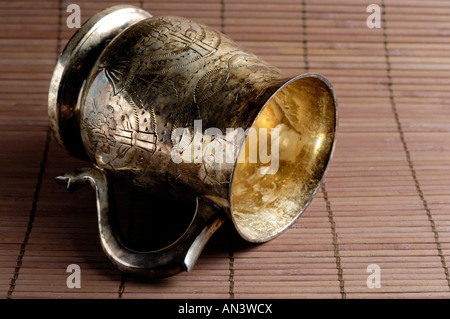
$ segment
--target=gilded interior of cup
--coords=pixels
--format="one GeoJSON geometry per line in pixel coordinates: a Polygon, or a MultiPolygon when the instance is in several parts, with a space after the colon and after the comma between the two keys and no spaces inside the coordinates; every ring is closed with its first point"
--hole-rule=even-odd
{"type": "Polygon", "coordinates": [[[240,151],[234,173],[231,190],[231,212],[233,221],[241,236],[250,242],[262,242],[273,238],[291,225],[307,207],[319,187],[333,150],[337,123],[337,107],[335,98],[329,83],[315,75],[295,78],[280,88],[267,102],[252,125],[253,135],[250,129],[240,151]],[[255,162],[255,149],[258,157],[255,162]],[[274,147],[277,142],[279,147],[274,147]]]}

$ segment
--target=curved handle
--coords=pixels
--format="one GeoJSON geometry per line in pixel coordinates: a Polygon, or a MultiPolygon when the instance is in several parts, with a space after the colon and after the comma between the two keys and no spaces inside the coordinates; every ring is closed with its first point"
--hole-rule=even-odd
{"type": "Polygon", "coordinates": [[[159,250],[144,252],[134,251],[126,247],[120,240],[117,231],[111,222],[110,217],[114,213],[115,207],[112,197],[106,172],[96,168],[84,168],[69,172],[56,178],[57,182],[67,185],[68,191],[73,191],[88,183],[96,190],[96,198],[100,237],[102,247],[105,253],[116,266],[125,273],[152,278],[168,277],[184,270],[188,271],[192,269],[204,247],[211,236],[223,223],[225,219],[214,204],[203,198],[196,197],[196,211],[192,221],[188,228],[180,238],[170,245],[159,250]]]}

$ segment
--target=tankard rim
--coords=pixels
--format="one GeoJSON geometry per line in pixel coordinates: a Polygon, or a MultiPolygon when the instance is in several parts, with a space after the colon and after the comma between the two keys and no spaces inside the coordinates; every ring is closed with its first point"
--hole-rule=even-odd
{"type": "Polygon", "coordinates": [[[235,179],[237,163],[240,153],[244,147],[244,142],[238,152],[231,176],[229,190],[228,188],[229,208],[229,217],[239,235],[248,242],[257,243],[261,243],[269,241],[277,237],[292,226],[309,206],[319,189],[322,183],[330,162],[333,156],[336,144],[339,121],[339,109],[338,102],[333,85],[325,76],[319,73],[309,72],[295,76],[288,80],[275,91],[266,102],[256,116],[250,127],[251,128],[275,96],[288,86],[300,80],[308,78],[315,78],[322,82],[328,88],[334,107],[334,125],[332,129],[333,133],[333,138],[323,170],[321,173],[321,177],[307,201],[290,221],[276,231],[267,236],[259,237],[253,237],[243,231],[236,220],[234,212],[232,191],[235,179]]]}

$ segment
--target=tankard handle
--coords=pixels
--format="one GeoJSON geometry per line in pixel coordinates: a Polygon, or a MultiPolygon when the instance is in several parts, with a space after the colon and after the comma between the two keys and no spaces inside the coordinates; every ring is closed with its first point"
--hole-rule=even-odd
{"type": "Polygon", "coordinates": [[[90,184],[96,192],[96,201],[101,245],[105,253],[118,268],[128,274],[152,278],[166,277],[182,271],[188,271],[192,269],[207,242],[215,231],[223,224],[225,217],[214,204],[206,199],[198,197],[196,199],[196,210],[191,223],[182,236],[172,244],[159,250],[144,252],[134,251],[125,246],[121,241],[118,232],[111,219],[115,212],[115,203],[112,197],[111,189],[106,172],[98,168],[81,168],[56,177],[57,183],[66,184],[69,191],[74,191],[84,185],[90,184]]]}

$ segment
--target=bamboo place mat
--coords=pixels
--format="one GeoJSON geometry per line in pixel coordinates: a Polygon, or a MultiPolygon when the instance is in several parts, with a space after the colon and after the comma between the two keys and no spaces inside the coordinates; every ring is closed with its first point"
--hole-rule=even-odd
{"type": "MultiPolygon", "coordinates": [[[[157,281],[142,281],[124,276],[112,266],[100,248],[93,191],[89,186],[71,194],[54,180],[55,176],[86,164],[70,157],[56,144],[48,129],[47,98],[49,83],[57,57],[75,30],[66,27],[68,1],[1,1],[0,6],[0,243],[0,297],[5,298],[358,298],[450,298],[449,260],[450,252],[450,35],[450,1],[388,0],[278,0],[159,0],[129,3],[144,8],[155,16],[168,15],[184,16],[209,25],[227,34],[247,49],[291,75],[301,74],[307,71],[321,73],[333,82],[339,102],[340,121],[336,149],[322,187],[306,211],[290,229],[272,241],[256,245],[243,243],[229,224],[220,229],[209,242],[193,271],[157,281]],[[381,28],[367,28],[367,6],[374,3],[381,7],[381,28]],[[67,288],[67,268],[69,264],[78,264],[81,270],[81,288],[67,288]],[[370,266],[379,266],[380,287],[369,287],[370,266]]],[[[123,2],[77,0],[83,21],[102,9],[123,2]]]]}

